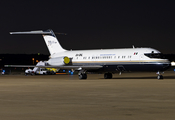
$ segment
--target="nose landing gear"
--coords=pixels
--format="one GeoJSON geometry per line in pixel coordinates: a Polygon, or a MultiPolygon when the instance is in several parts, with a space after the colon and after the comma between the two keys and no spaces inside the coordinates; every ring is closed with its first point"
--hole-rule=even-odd
{"type": "Polygon", "coordinates": [[[158,74],[157,78],[158,80],[163,79],[163,75],[160,75],[164,73],[165,72],[159,72],[159,71],[155,74],[158,74]]]}

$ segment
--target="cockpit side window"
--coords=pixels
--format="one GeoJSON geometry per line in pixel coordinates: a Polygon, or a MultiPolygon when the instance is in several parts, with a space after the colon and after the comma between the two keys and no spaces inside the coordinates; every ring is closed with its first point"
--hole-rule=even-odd
{"type": "Polygon", "coordinates": [[[163,54],[161,53],[157,53],[151,52],[153,53],[145,53],[144,55],[150,58],[161,58],[159,59],[164,58],[163,54]]]}

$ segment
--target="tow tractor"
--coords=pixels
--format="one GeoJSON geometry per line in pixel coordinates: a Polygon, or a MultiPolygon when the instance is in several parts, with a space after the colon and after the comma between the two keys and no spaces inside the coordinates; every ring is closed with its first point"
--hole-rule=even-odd
{"type": "MultiPolygon", "coordinates": [[[[39,74],[43,75],[52,74],[50,75],[56,74],[57,70],[56,69],[48,68],[44,68],[34,67],[32,71],[32,69],[26,69],[25,71],[25,75],[39,75],[39,74]]],[[[46,61],[42,62],[44,61],[41,61],[37,63],[36,66],[44,66],[48,63],[46,61]]]]}

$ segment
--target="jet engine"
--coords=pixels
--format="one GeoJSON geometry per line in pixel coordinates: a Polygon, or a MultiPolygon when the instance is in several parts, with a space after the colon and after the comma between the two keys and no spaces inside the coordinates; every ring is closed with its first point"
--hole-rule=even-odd
{"type": "Polygon", "coordinates": [[[48,62],[49,65],[57,65],[57,66],[70,64],[70,58],[66,57],[68,56],[64,56],[62,57],[58,57],[49,59],[48,62]]]}

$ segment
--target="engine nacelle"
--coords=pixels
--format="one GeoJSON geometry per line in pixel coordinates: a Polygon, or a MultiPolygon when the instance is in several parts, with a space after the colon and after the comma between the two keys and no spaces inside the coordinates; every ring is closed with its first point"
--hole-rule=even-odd
{"type": "Polygon", "coordinates": [[[48,62],[49,65],[66,65],[70,63],[70,58],[66,57],[68,56],[64,56],[62,57],[58,57],[49,59],[48,62]]]}

